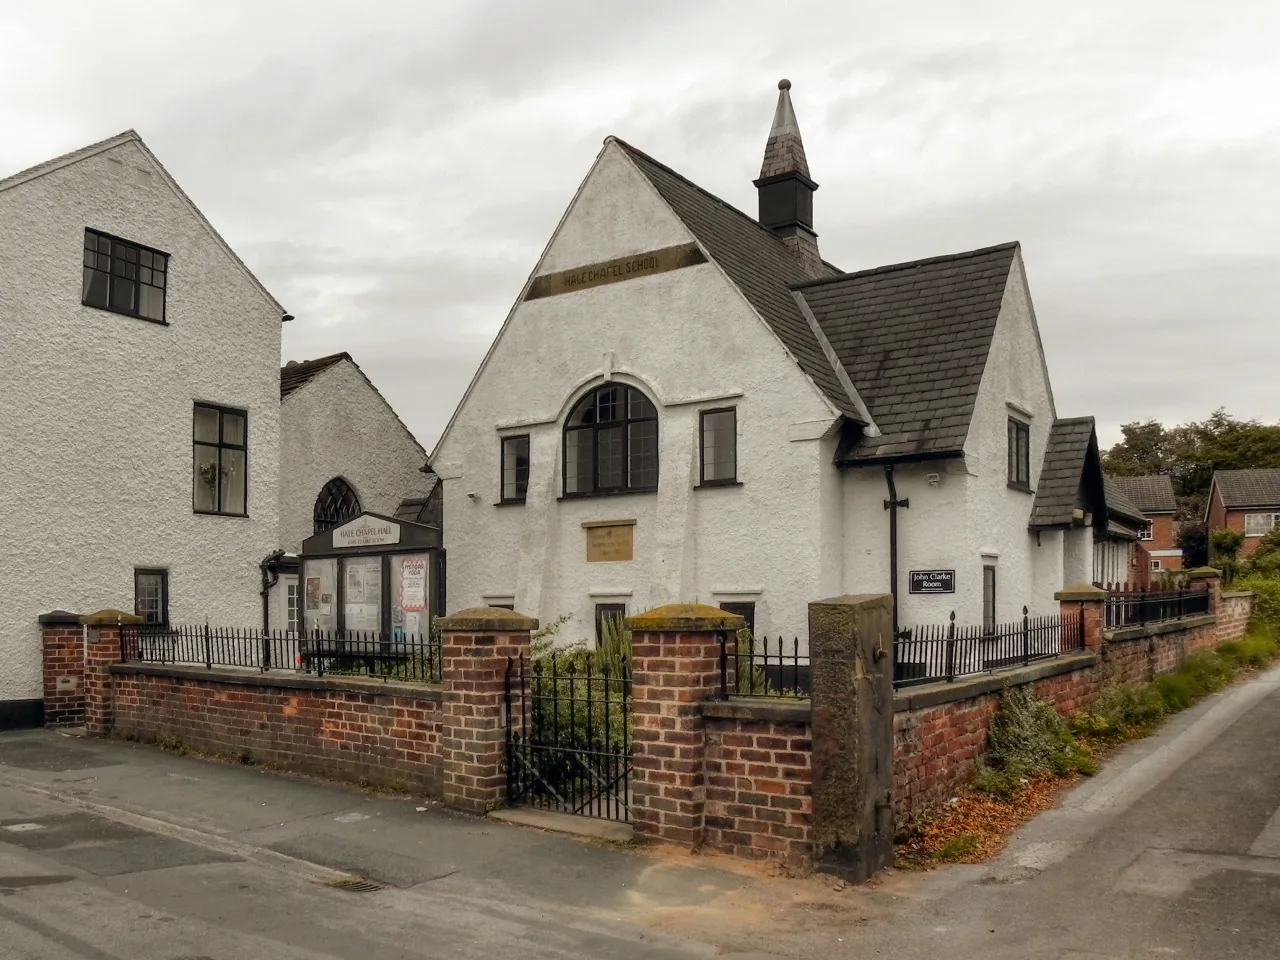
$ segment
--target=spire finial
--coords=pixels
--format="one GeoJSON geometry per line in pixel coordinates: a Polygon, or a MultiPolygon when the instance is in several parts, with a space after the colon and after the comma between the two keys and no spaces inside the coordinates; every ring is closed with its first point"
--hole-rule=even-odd
{"type": "Polygon", "coordinates": [[[791,89],[791,80],[784,78],[779,81],[778,85],[778,89],[784,91],[791,89]]]}
{"type": "Polygon", "coordinates": [[[789,92],[792,82],[784,78],[778,82],[779,96],[767,143],[760,176],[764,178],[790,173],[798,173],[808,178],[809,172],[799,129],[789,92]]]}

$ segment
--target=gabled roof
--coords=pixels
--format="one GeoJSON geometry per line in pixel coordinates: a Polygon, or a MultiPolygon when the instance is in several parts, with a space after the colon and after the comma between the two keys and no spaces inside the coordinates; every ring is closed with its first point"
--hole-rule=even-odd
{"type": "Polygon", "coordinates": [[[1116,482],[1120,479],[1104,474],[1103,479],[1104,498],[1109,520],[1114,520],[1141,528],[1147,525],[1143,512],[1132,502],[1122,485],[1116,482]]]}
{"type": "Polygon", "coordinates": [[[1109,477],[1115,486],[1135,508],[1145,515],[1154,514],[1174,513],[1177,509],[1177,503],[1171,478],[1165,475],[1150,475],[1146,476],[1119,476],[1109,477]]]}
{"type": "Polygon", "coordinates": [[[1030,526],[1034,529],[1071,525],[1090,452],[1097,458],[1097,445],[1092,417],[1055,419],[1050,431],[1031,514],[1030,526]]]}
{"type": "Polygon", "coordinates": [[[290,394],[312,380],[319,373],[343,361],[354,362],[347,351],[315,359],[302,361],[290,361],[280,370],[280,395],[282,400],[290,394]]]}
{"type": "Polygon", "coordinates": [[[626,142],[613,138],[705,249],[709,256],[721,267],[837,411],[852,419],[862,421],[856,406],[791,293],[790,287],[807,279],[800,263],[780,238],[753,219],[626,142]]]}
{"type": "Polygon", "coordinates": [[[428,472],[426,489],[423,495],[402,500],[394,514],[395,519],[424,524],[435,524],[430,518],[427,508],[428,500],[440,482],[438,476],[433,473],[428,472]]]}
{"type": "Polygon", "coordinates": [[[284,309],[218,232],[148,147],[136,131],[129,129],[118,135],[102,140],[35,165],[0,180],[0,193],[49,173],[115,148],[129,142],[134,142],[156,168],[167,184],[211,235],[215,242],[245,274],[251,282],[274,307],[284,314],[284,309]]]}
{"type": "Polygon", "coordinates": [[[1215,470],[1212,483],[1217,489],[1226,509],[1240,509],[1256,507],[1280,507],[1280,469],[1215,470]]]}
{"type": "Polygon", "coordinates": [[[841,461],[847,463],[891,457],[962,452],[1018,244],[1008,244],[861,271],[796,285],[882,435],[867,437],[841,461]]]}

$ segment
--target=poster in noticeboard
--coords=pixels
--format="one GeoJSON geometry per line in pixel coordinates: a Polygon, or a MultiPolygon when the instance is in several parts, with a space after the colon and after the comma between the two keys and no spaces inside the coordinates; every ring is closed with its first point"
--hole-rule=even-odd
{"type": "Polygon", "coordinates": [[[428,563],[427,557],[407,557],[401,561],[401,609],[406,612],[425,612],[427,599],[426,590],[428,563]]]}

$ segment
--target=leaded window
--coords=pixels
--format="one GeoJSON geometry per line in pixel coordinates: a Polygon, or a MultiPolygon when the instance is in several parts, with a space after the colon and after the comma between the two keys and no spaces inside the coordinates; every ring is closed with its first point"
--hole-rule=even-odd
{"type": "Polygon", "coordinates": [[[82,295],[83,304],[165,324],[165,293],[167,286],[167,254],[93,230],[85,229],[82,295]]]}
{"type": "Polygon", "coordinates": [[[194,407],[193,424],[193,508],[196,513],[247,516],[247,411],[196,403],[194,407]]]}
{"type": "Polygon", "coordinates": [[[135,569],[135,614],[143,619],[146,624],[167,626],[169,617],[168,610],[168,571],[163,569],[135,569]]]}
{"type": "Polygon", "coordinates": [[[596,389],[584,396],[573,408],[566,423],[564,437],[564,496],[577,496],[656,489],[658,480],[658,424],[656,407],[646,395],[634,387],[611,384],[596,389]]]}
{"type": "Polygon", "coordinates": [[[351,486],[342,477],[334,477],[323,487],[315,502],[313,510],[313,530],[317,533],[339,525],[353,519],[361,513],[361,506],[357,495],[351,486]]]}

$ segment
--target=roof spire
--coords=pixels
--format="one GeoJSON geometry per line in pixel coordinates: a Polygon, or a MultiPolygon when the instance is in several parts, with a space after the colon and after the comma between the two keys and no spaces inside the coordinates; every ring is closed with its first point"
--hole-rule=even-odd
{"type": "Polygon", "coordinates": [[[790,173],[809,177],[809,171],[799,128],[789,93],[791,82],[784,78],[778,82],[779,94],[772,125],[766,145],[760,176],[763,179],[790,173]]]}

